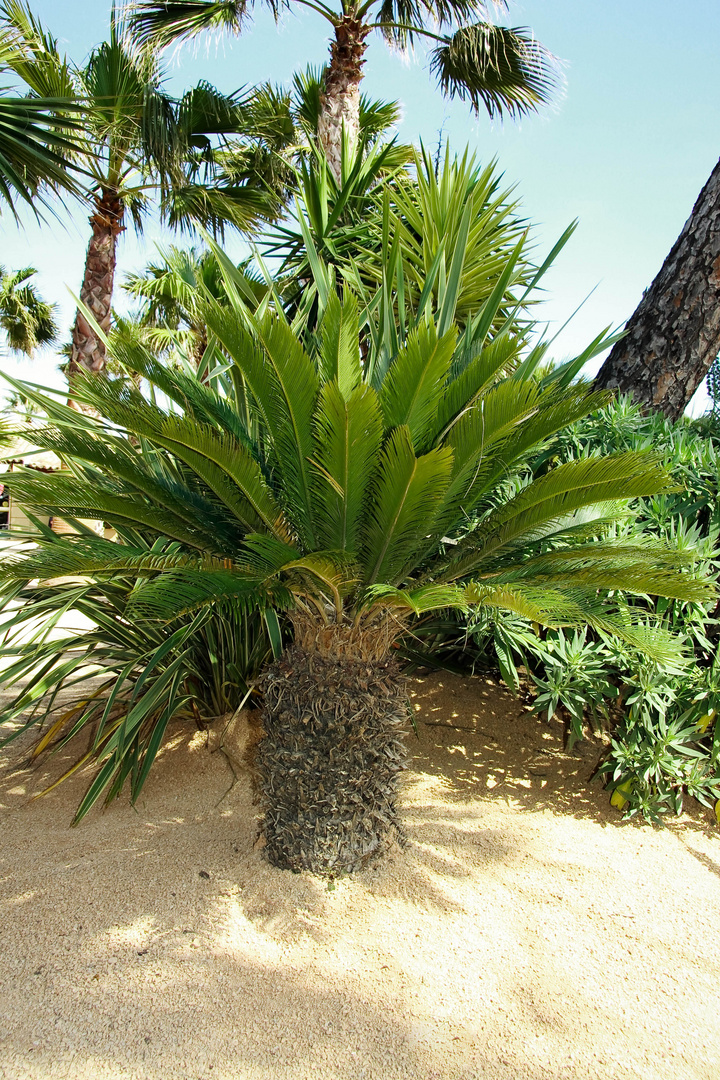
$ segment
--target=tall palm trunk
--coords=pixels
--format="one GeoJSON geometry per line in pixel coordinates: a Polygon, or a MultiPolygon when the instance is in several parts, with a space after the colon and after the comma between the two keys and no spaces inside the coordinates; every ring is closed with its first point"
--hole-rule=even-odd
{"type": "Polygon", "coordinates": [[[627,324],[627,335],[616,344],[597,376],[598,386],[633,393],[636,399],[650,407],[661,409],[671,420],[679,417],[720,351],[720,160],[702,191],[689,218],[660,271],[627,324]]]}
{"type": "Polygon", "coordinates": [[[371,29],[352,14],[347,14],[335,25],[335,39],[331,44],[329,65],[326,72],[324,92],[321,98],[321,109],[318,126],[318,136],[336,180],[341,182],[342,138],[344,127],[351,146],[356,146],[359,132],[360,86],[363,76],[364,54],[367,47],[366,39],[371,29]]]}
{"type": "MultiPolygon", "coordinates": [[[[117,235],[125,229],[123,224],[124,208],[121,201],[113,190],[104,189],[101,195],[96,198],[95,211],[90,218],[92,232],[87,251],[84,278],[79,298],[92,313],[102,330],[107,332],[110,326],[116,255],[117,235]]],[[[68,379],[80,370],[98,373],[104,369],[106,361],[105,345],[79,309],[72,330],[72,351],[68,371],[68,379]]]]}
{"type": "Polygon", "coordinates": [[[393,837],[400,837],[396,804],[399,778],[407,761],[402,732],[408,717],[406,691],[394,660],[388,658],[389,644],[398,628],[386,622],[366,630],[337,625],[326,627],[303,617],[295,619],[295,643],[269,670],[264,681],[263,737],[259,745],[257,763],[267,857],[278,868],[310,871],[331,876],[358,870],[386,848],[393,837]]]}

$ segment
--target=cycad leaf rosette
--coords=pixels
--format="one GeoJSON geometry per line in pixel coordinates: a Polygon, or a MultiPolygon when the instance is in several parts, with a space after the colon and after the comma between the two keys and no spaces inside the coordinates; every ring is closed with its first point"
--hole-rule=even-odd
{"type": "MultiPolygon", "coordinates": [[[[492,497],[506,477],[541,443],[606,400],[583,383],[542,377],[518,356],[516,339],[485,341],[491,316],[472,322],[460,335],[454,322],[441,330],[430,306],[409,319],[389,363],[374,363],[366,313],[348,288],[327,294],[318,329],[306,335],[266,299],[257,310],[246,305],[226,259],[228,304],[205,300],[203,318],[232,364],[247,410],[184,374],[167,370],[136,340],[115,341],[115,359],[162,390],[166,407],[145,399],[133,382],[80,378],[76,395],[105,420],[78,417],[30,387],[23,391],[41,400],[51,421],[33,438],[68,461],[71,471],[49,476],[28,470],[13,475],[14,493],[27,504],[62,517],[101,518],[119,529],[172,540],[172,557],[79,536],[61,572],[138,576],[128,611],[161,620],[255,605],[289,611],[295,641],[265,674],[264,736],[258,760],[268,858],[278,866],[333,874],[358,868],[383,849],[398,827],[398,783],[405,761],[402,739],[408,704],[391,648],[416,614],[477,605],[518,613],[544,626],[590,626],[627,637],[660,656],[667,643],[633,622],[621,595],[630,592],[700,600],[710,587],[688,571],[690,558],[664,547],[602,538],[624,501],[667,489],[671,482],[658,456],[649,451],[585,458],[550,470],[503,501],[492,497]],[[153,468],[153,453],[172,463],[170,472],[153,468]]],[[[5,564],[5,579],[51,576],[59,572],[52,545],[40,544],[37,551],[5,564]]]]}

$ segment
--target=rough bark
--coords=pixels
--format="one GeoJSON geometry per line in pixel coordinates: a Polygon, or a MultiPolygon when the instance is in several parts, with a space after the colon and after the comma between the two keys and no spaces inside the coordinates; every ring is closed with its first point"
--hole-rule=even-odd
{"type": "Polygon", "coordinates": [[[597,376],[597,386],[633,393],[637,400],[649,407],[660,409],[671,419],[679,418],[720,350],[720,165],[719,161],[696,202],[692,213],[661,269],[628,323],[626,336],[615,345],[597,376]]]}
{"type": "Polygon", "coordinates": [[[360,87],[363,76],[364,54],[367,46],[365,41],[371,29],[353,15],[345,15],[335,28],[335,39],[331,44],[329,65],[327,69],[318,127],[318,136],[336,180],[341,183],[342,140],[343,124],[352,147],[356,146],[359,132],[360,87]]]}
{"type": "MultiPolygon", "coordinates": [[[[84,278],[79,298],[93,314],[99,325],[106,333],[110,327],[113,290],[116,262],[116,246],[118,234],[123,230],[123,204],[114,192],[104,191],[96,201],[96,210],[90,218],[92,232],[87,251],[84,278]]],[[[106,347],[78,309],[72,333],[72,351],[68,371],[69,381],[80,370],[98,373],[104,369],[106,361],[106,347]]]]}
{"type": "Polygon", "coordinates": [[[349,628],[330,628],[327,641],[296,633],[296,643],[269,670],[264,680],[263,736],[259,745],[256,762],[263,815],[262,827],[268,860],[278,868],[310,871],[328,876],[357,871],[384,851],[393,838],[401,838],[396,803],[400,776],[405,767],[406,755],[403,738],[408,711],[405,687],[394,661],[387,657],[387,643],[384,650],[358,648],[349,628]]]}

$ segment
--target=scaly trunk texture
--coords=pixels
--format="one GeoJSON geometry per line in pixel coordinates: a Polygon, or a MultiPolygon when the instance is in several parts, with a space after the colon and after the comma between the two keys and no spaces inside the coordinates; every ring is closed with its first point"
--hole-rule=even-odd
{"type": "MultiPolygon", "coordinates": [[[[79,297],[92,313],[103,331],[107,332],[110,327],[113,290],[116,261],[116,244],[118,234],[124,230],[123,221],[124,209],[121,201],[113,191],[103,191],[102,196],[97,199],[95,213],[89,218],[92,232],[87,251],[84,279],[79,297]]],[[[106,347],[78,309],[72,333],[72,352],[68,370],[69,379],[81,369],[95,373],[101,372],[106,365],[106,347]]]]}
{"type": "Polygon", "coordinates": [[[659,273],[627,324],[628,334],[615,345],[596,378],[597,386],[633,393],[636,399],[649,407],[660,409],[671,419],[679,418],[720,351],[720,165],[719,161],[696,202],[692,213],[659,273]]]}
{"type": "Polygon", "coordinates": [[[341,183],[342,138],[343,123],[352,147],[356,147],[359,133],[360,87],[363,76],[364,54],[367,46],[365,41],[371,29],[352,15],[345,15],[335,28],[335,40],[331,43],[330,62],[326,73],[324,93],[321,98],[321,109],[318,126],[318,136],[335,179],[341,183]]]}
{"type": "Polygon", "coordinates": [[[357,871],[386,849],[393,839],[402,839],[396,804],[400,776],[407,765],[403,731],[409,715],[405,686],[395,662],[387,656],[396,630],[387,623],[362,631],[346,626],[321,627],[295,619],[295,644],[270,668],[264,680],[263,737],[258,748],[257,767],[267,858],[277,868],[309,871],[328,876],[357,871]]]}

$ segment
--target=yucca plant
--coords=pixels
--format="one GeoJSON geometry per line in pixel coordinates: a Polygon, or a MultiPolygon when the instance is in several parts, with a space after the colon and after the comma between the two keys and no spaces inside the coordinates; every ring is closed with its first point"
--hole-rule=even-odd
{"type": "MultiPolygon", "coordinates": [[[[403,319],[402,306],[417,307],[428,279],[432,282],[432,302],[439,310],[449,281],[456,321],[461,329],[476,315],[502,280],[504,295],[496,313],[499,326],[512,310],[515,330],[519,334],[529,305],[536,302],[531,290],[538,274],[528,222],[522,218],[511,188],[505,188],[494,162],[482,169],[468,152],[458,159],[447,146],[443,162],[435,162],[424,147],[417,151],[387,143],[348,161],[341,185],[336,184],[323,158],[311,159],[303,165],[301,176],[302,200],[294,219],[270,231],[263,252],[282,259],[279,276],[286,306],[309,304],[319,263],[333,268],[339,283],[347,282],[356,293],[376,296],[400,263],[402,270],[402,290],[394,294],[394,322],[403,319]],[[461,266],[452,264],[452,254],[463,256],[461,266]],[[459,288],[456,296],[452,276],[459,275],[459,288]]],[[[558,251],[574,229],[572,225],[557,244],[558,251]]]]}

